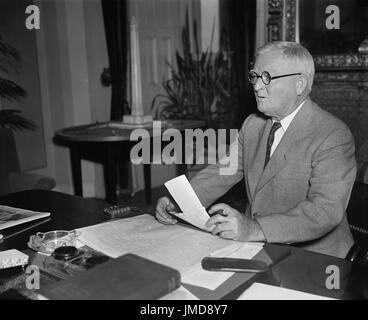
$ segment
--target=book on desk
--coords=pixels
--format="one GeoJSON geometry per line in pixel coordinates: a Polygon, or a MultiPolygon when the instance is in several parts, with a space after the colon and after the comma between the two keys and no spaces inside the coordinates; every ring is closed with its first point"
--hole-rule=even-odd
{"type": "Polygon", "coordinates": [[[178,288],[181,283],[180,273],[174,269],[141,257],[134,254],[127,254],[108,261],[95,267],[50,285],[40,290],[39,294],[47,299],[66,300],[147,300],[157,299],[178,288]]]}

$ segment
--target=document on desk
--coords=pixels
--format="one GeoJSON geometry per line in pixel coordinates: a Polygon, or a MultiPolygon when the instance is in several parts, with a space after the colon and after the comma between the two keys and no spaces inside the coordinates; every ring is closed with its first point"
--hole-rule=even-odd
{"type": "Polygon", "coordinates": [[[159,300],[199,300],[199,298],[194,295],[188,290],[185,287],[181,286],[179,288],[160,298],[159,300]]]}
{"type": "Polygon", "coordinates": [[[109,256],[114,258],[127,253],[133,253],[156,262],[164,264],[178,270],[183,274],[196,264],[200,263],[201,259],[215,251],[236,244],[231,240],[226,240],[207,232],[178,224],[174,225],[165,225],[160,223],[153,217],[147,214],[130,218],[112,221],[79,229],[81,233],[78,240],[88,246],[109,256]]]}
{"type": "MultiPolygon", "coordinates": [[[[182,282],[184,283],[202,287],[212,290],[214,290],[234,274],[233,272],[208,271],[203,269],[200,263],[194,266],[187,272],[182,276],[182,282]]],[[[263,243],[236,243],[229,246],[212,252],[209,256],[216,257],[239,258],[244,259],[252,259],[263,247],[263,243]]]]}
{"type": "Polygon", "coordinates": [[[168,181],[164,184],[180,208],[182,212],[175,215],[176,216],[193,225],[203,230],[210,231],[205,226],[206,222],[210,217],[198,198],[196,194],[185,175],[182,175],[168,181]]]}
{"type": "Polygon", "coordinates": [[[281,287],[273,286],[261,283],[254,283],[246,290],[239,296],[237,300],[337,300],[332,298],[327,297],[294,290],[281,287]]]}

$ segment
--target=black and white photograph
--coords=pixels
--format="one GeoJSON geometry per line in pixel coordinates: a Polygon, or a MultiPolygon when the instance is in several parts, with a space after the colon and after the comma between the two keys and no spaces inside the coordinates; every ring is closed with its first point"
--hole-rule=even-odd
{"type": "Polygon", "coordinates": [[[210,316],[228,320],[256,301],[339,301],[368,299],[368,0],[0,0],[0,300],[126,300],[125,315],[137,319],[174,319],[210,316]]]}

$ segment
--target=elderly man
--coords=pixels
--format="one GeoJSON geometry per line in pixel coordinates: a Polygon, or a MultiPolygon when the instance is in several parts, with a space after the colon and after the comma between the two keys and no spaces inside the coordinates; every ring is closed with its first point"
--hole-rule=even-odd
{"type": "MultiPolygon", "coordinates": [[[[213,214],[221,210],[221,214],[214,214],[207,223],[208,227],[214,227],[213,232],[221,237],[241,241],[264,241],[268,242],[297,244],[307,249],[343,258],[353,243],[345,212],[356,175],[355,149],[352,135],[345,124],[312,102],[309,96],[312,86],[314,74],[314,62],[309,52],[299,44],[290,42],[273,42],[257,49],[255,67],[249,74],[249,80],[254,89],[258,109],[261,114],[252,114],[244,122],[238,136],[238,168],[234,175],[219,175],[219,165],[210,165],[190,181],[203,205],[207,207],[244,177],[248,201],[245,213],[241,213],[225,204],[216,204],[210,208],[209,213],[213,214]]],[[[167,197],[158,200],[156,208],[156,216],[159,221],[167,223],[177,222],[170,214],[174,209],[174,205],[167,197]]]]}

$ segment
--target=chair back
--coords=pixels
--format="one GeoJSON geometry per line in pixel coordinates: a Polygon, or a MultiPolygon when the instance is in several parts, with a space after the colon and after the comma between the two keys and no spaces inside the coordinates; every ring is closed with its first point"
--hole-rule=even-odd
{"type": "Polygon", "coordinates": [[[350,227],[355,243],[349,251],[346,257],[347,260],[355,263],[359,263],[368,265],[368,184],[361,182],[356,181],[354,184],[351,195],[347,210],[347,216],[350,227]]]}
{"type": "Polygon", "coordinates": [[[355,241],[356,241],[368,235],[368,184],[361,182],[356,181],[354,184],[349,202],[347,209],[347,218],[355,241]]]}

